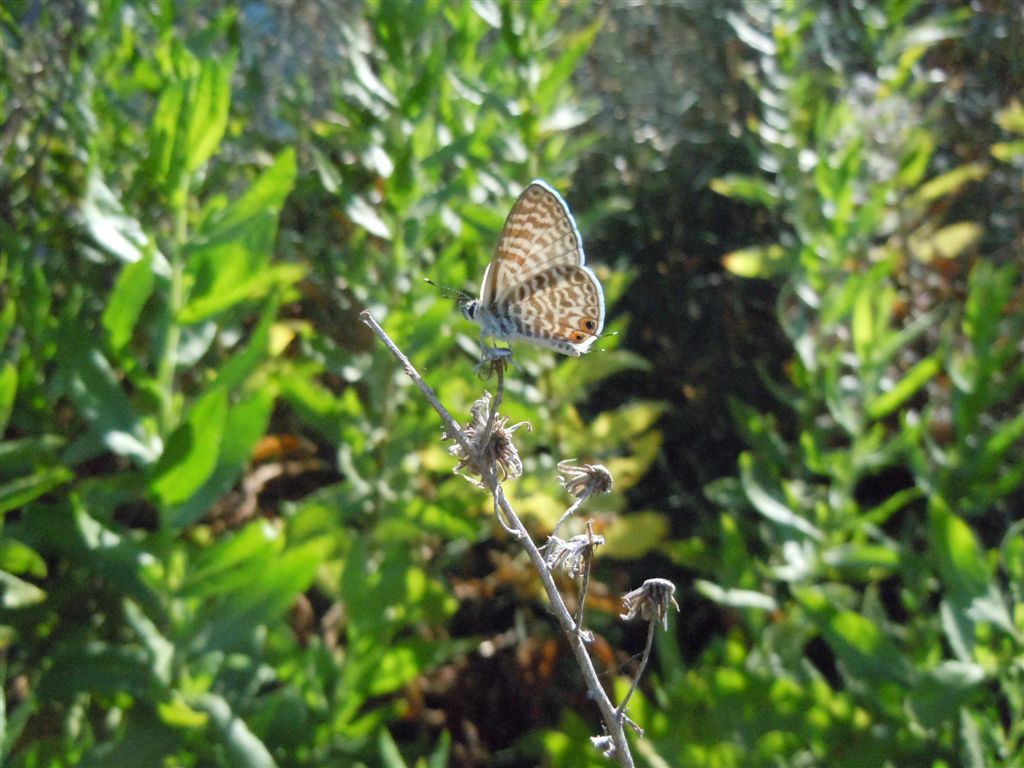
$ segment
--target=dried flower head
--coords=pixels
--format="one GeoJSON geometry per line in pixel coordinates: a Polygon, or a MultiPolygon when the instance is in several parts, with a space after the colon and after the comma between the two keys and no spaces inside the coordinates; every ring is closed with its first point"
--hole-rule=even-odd
{"type": "Polygon", "coordinates": [[[602,752],[603,756],[610,759],[615,757],[616,749],[613,739],[608,735],[600,735],[598,736],[591,736],[591,740],[594,746],[602,752]]]}
{"type": "Polygon", "coordinates": [[[634,619],[639,615],[644,621],[650,621],[655,618],[661,621],[664,629],[667,630],[667,623],[668,609],[670,602],[679,612],[679,607],[674,598],[675,585],[670,581],[660,578],[653,578],[645,581],[641,587],[630,592],[622,598],[627,614],[621,614],[621,618],[628,620],[634,619]]]}
{"type": "Polygon", "coordinates": [[[605,466],[598,464],[591,464],[573,465],[574,458],[559,462],[558,467],[561,483],[571,495],[579,499],[583,499],[591,495],[607,493],[611,491],[613,484],[612,476],[605,466]]]}
{"type": "MultiPolygon", "coordinates": [[[[471,419],[463,429],[463,434],[485,466],[496,466],[500,472],[502,481],[521,477],[523,469],[522,462],[511,436],[513,432],[524,425],[530,430],[530,422],[522,422],[509,426],[507,417],[495,414],[489,435],[488,430],[491,396],[487,391],[471,407],[471,419]]],[[[459,460],[454,471],[479,487],[484,487],[479,481],[462,472],[463,468],[470,467],[474,472],[479,473],[474,457],[467,454],[461,443],[456,442],[449,447],[449,453],[459,460]]],[[[450,440],[455,437],[444,431],[441,439],[450,440]]]]}
{"type": "Polygon", "coordinates": [[[550,537],[542,550],[544,554],[546,563],[549,569],[554,570],[561,568],[568,574],[574,577],[582,575],[585,569],[588,556],[592,556],[593,549],[605,543],[604,536],[581,534],[565,541],[555,536],[550,537]]]}

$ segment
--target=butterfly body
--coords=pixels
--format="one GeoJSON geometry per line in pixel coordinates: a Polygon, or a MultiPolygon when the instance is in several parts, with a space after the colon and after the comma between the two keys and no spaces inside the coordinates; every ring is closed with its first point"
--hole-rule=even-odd
{"type": "Polygon", "coordinates": [[[466,296],[460,303],[464,316],[481,324],[481,335],[510,342],[519,339],[550,348],[570,356],[580,356],[588,350],[603,328],[605,307],[602,288],[595,274],[584,265],[585,258],[580,234],[565,202],[558,193],[543,181],[535,180],[520,195],[505,222],[494,257],[484,276],[479,300],[466,296]]]}

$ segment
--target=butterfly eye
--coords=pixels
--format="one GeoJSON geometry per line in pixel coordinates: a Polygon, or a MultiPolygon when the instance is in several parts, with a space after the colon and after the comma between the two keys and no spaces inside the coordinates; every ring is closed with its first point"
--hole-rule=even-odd
{"type": "Polygon", "coordinates": [[[582,326],[586,331],[593,332],[596,327],[596,323],[593,319],[589,319],[589,318],[582,321],[582,326]]]}
{"type": "Polygon", "coordinates": [[[574,343],[581,343],[585,341],[586,337],[583,333],[577,332],[572,335],[572,339],[574,343]]]}

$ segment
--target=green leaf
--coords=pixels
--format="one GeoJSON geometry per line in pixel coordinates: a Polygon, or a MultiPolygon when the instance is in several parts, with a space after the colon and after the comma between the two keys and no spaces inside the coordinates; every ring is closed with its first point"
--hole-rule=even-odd
{"type": "Polygon", "coordinates": [[[210,217],[185,246],[188,271],[196,278],[189,302],[179,314],[179,321],[189,323],[198,322],[226,309],[243,300],[263,296],[275,290],[293,285],[306,271],[298,265],[282,264],[267,269],[274,246],[280,209],[292,189],[296,174],[295,151],[288,149],[280,153],[273,164],[249,188],[244,195],[218,214],[210,217]]]}
{"type": "Polygon", "coordinates": [[[726,606],[736,608],[748,608],[766,611],[775,611],[779,609],[777,601],[770,596],[760,592],[733,588],[724,588],[717,584],[702,579],[698,579],[693,583],[698,592],[714,602],[726,606]]]}
{"type": "Polygon", "coordinates": [[[12,412],[14,402],[18,387],[18,371],[14,363],[10,361],[2,361],[0,365],[0,436],[4,433],[12,412]]]}
{"type": "Polygon", "coordinates": [[[205,651],[231,650],[250,643],[257,627],[281,622],[283,615],[294,602],[297,595],[309,588],[322,561],[331,548],[330,541],[325,538],[317,538],[287,549],[275,557],[271,551],[248,562],[243,563],[229,573],[231,582],[212,585],[220,586],[215,599],[205,606],[189,629],[205,651]]]}
{"type": "Polygon", "coordinates": [[[929,514],[929,531],[933,552],[944,583],[958,602],[967,603],[986,592],[991,579],[983,554],[972,531],[963,520],[953,514],[944,501],[934,495],[931,500],[929,514]]]}
{"type": "Polygon", "coordinates": [[[952,645],[963,661],[970,661],[975,640],[976,626],[980,623],[989,623],[1001,628],[1012,637],[1018,637],[1019,633],[1006,607],[1006,601],[988,566],[984,554],[973,533],[966,523],[952,512],[945,501],[937,495],[932,495],[929,501],[929,538],[937,569],[948,594],[943,604],[944,620],[943,625],[952,645]]]}
{"type": "Polygon", "coordinates": [[[378,748],[381,759],[381,765],[385,768],[408,768],[407,764],[404,760],[398,747],[388,730],[385,728],[381,728],[379,733],[378,742],[378,748]]]}
{"type": "Polygon", "coordinates": [[[189,96],[186,137],[187,143],[187,170],[192,173],[202,167],[217,149],[226,128],[230,102],[230,82],[234,67],[234,57],[223,60],[208,59],[201,62],[199,75],[192,85],[189,96]]]}
{"type": "Polygon", "coordinates": [[[151,127],[151,146],[150,155],[155,177],[160,180],[173,208],[180,209],[184,206],[190,176],[207,162],[219,145],[226,127],[230,100],[230,81],[234,66],[234,58],[197,60],[183,45],[173,44],[170,50],[178,80],[167,83],[161,92],[151,127]]]}
{"type": "Polygon", "coordinates": [[[234,712],[228,702],[221,696],[211,693],[207,693],[187,701],[193,708],[209,715],[213,728],[226,748],[231,760],[231,765],[240,768],[276,768],[276,763],[267,747],[250,729],[246,722],[234,712]]]}
{"type": "Polygon", "coordinates": [[[908,708],[920,725],[930,730],[935,730],[947,724],[956,722],[960,709],[983,682],[986,676],[984,668],[977,664],[954,661],[945,661],[919,675],[907,698],[908,708]]]}
{"type": "Polygon", "coordinates": [[[0,562],[5,570],[13,574],[28,574],[34,577],[43,578],[47,575],[48,569],[45,561],[33,548],[14,538],[7,536],[0,540],[0,562]]]}
{"type": "Polygon", "coordinates": [[[216,467],[205,483],[180,505],[166,510],[163,520],[168,527],[175,530],[190,526],[208,512],[212,505],[235,485],[251,458],[255,445],[266,432],[275,400],[274,392],[262,388],[247,399],[232,405],[227,415],[216,467]]]}
{"type": "Polygon", "coordinates": [[[364,198],[354,195],[345,203],[345,212],[353,222],[364,229],[370,234],[384,240],[390,240],[392,236],[391,229],[376,210],[366,202],[364,198]]]}
{"type": "Polygon", "coordinates": [[[273,392],[263,389],[254,393],[251,397],[233,404],[228,412],[216,468],[204,484],[179,506],[167,510],[164,519],[170,528],[182,528],[195,522],[208,512],[211,506],[231,489],[245,470],[257,441],[265,434],[274,402],[273,392]]]}
{"type": "Polygon", "coordinates": [[[78,216],[95,245],[126,264],[133,264],[149,256],[152,260],[151,268],[156,274],[166,277],[170,275],[170,266],[165,257],[157,250],[155,242],[146,233],[137,219],[127,213],[119,197],[107,186],[98,167],[92,166],[89,170],[86,192],[79,205],[78,216]]]}
{"type": "Polygon", "coordinates": [[[921,185],[918,191],[917,195],[923,203],[929,203],[957,192],[968,183],[982,180],[988,175],[989,169],[984,163],[969,163],[957,167],[936,177],[921,185]]]}
{"type": "Polygon", "coordinates": [[[750,453],[744,452],[739,459],[742,486],[748,500],[760,514],[769,520],[784,527],[792,529],[820,542],[824,537],[820,530],[808,521],[791,510],[783,503],[769,493],[758,478],[753,457],[750,453]]]}
{"type": "Polygon", "coordinates": [[[731,252],[722,257],[722,265],[728,271],[740,277],[767,279],[785,271],[787,265],[785,249],[781,245],[774,244],[767,246],[745,248],[731,252]]]}
{"type": "Polygon", "coordinates": [[[546,71],[540,81],[531,101],[539,112],[544,113],[556,111],[556,107],[564,103],[563,90],[576,70],[578,62],[591,46],[594,39],[606,21],[606,14],[600,12],[589,25],[571,34],[563,36],[561,40],[565,47],[565,51],[546,71]]]}
{"type": "Polygon", "coordinates": [[[153,261],[152,254],[148,254],[139,261],[125,265],[122,269],[108,300],[102,316],[102,323],[109,335],[111,349],[117,352],[121,351],[130,341],[134,327],[143,308],[152,291],[154,283],[153,261]]]}
{"type": "Polygon", "coordinates": [[[731,174],[726,176],[712,179],[709,186],[711,190],[721,195],[755,205],[771,207],[779,200],[779,192],[777,188],[766,180],[760,177],[740,174],[731,174]]]}
{"type": "Polygon", "coordinates": [[[866,412],[869,418],[876,420],[884,417],[896,410],[902,405],[927,383],[937,376],[941,369],[941,362],[938,354],[922,359],[913,366],[907,372],[892,389],[873,398],[866,404],[866,412]]]}
{"type": "Polygon", "coordinates": [[[227,392],[223,387],[214,386],[193,405],[184,421],[170,437],[161,457],[153,469],[149,489],[163,506],[172,506],[184,502],[205,483],[215,469],[220,451],[227,414],[227,392]]]}
{"type": "Polygon", "coordinates": [[[74,473],[66,467],[58,466],[49,468],[37,470],[30,475],[10,481],[0,486],[0,515],[10,510],[24,506],[33,500],[74,479],[74,473]]]}
{"type": "Polygon", "coordinates": [[[848,674],[854,677],[886,682],[891,681],[906,685],[911,681],[913,670],[894,642],[884,633],[879,623],[851,610],[838,610],[829,605],[821,594],[809,588],[794,588],[794,595],[805,607],[819,628],[824,638],[848,674]]]}
{"type": "Polygon", "coordinates": [[[43,673],[34,692],[41,700],[72,701],[77,693],[129,694],[143,699],[147,698],[157,684],[150,671],[148,655],[141,648],[125,646],[115,646],[99,642],[85,644],[68,642],[59,646],[51,658],[51,663],[43,673]]]}
{"type": "Polygon", "coordinates": [[[0,570],[0,608],[7,610],[14,610],[24,608],[44,602],[47,596],[45,592],[38,587],[10,573],[6,570],[0,570]]]}
{"type": "Polygon", "coordinates": [[[177,321],[183,324],[194,324],[208,319],[244,301],[256,300],[293,285],[306,275],[306,267],[299,265],[281,264],[267,267],[247,278],[223,290],[211,292],[188,303],[177,316],[177,321]]]}
{"type": "Polygon", "coordinates": [[[616,517],[604,534],[606,543],[598,549],[600,555],[626,560],[634,560],[642,557],[653,550],[657,550],[669,537],[669,524],[664,514],[653,512],[636,512],[626,515],[616,517]]]}
{"type": "Polygon", "coordinates": [[[901,554],[898,550],[891,547],[861,544],[845,544],[829,548],[822,553],[822,558],[825,563],[835,568],[857,570],[869,568],[895,569],[899,566],[901,559],[901,554]]]}
{"type": "Polygon", "coordinates": [[[104,445],[116,454],[130,457],[143,466],[153,462],[159,454],[159,439],[151,433],[136,413],[133,405],[123,391],[112,367],[97,345],[97,340],[88,334],[84,327],[68,318],[61,326],[58,336],[60,351],[58,363],[71,399],[78,407],[81,416],[90,426],[92,433],[98,435],[104,445]]]}

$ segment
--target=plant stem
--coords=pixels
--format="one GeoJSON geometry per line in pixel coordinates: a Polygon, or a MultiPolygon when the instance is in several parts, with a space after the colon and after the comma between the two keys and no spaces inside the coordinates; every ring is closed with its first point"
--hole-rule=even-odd
{"type": "Polygon", "coordinates": [[[626,695],[616,711],[616,716],[621,719],[625,711],[627,704],[635,690],[649,660],[653,644],[653,639],[655,632],[655,628],[658,622],[658,616],[652,616],[649,622],[646,644],[642,659],[636,674],[626,695]]]}
{"type": "Polygon", "coordinates": [[[506,520],[515,531],[538,573],[548,598],[551,611],[560,629],[565,636],[581,670],[590,696],[598,706],[606,729],[615,747],[614,758],[623,768],[635,768],[623,725],[623,717],[615,708],[602,686],[586,647],[577,629],[576,623],[566,607],[543,556],[502,491],[493,467],[484,465],[457,424],[407,358],[367,310],[363,310],[360,317],[382,341],[442,419],[449,433],[476,462],[483,484],[491,493],[506,520]]]}

